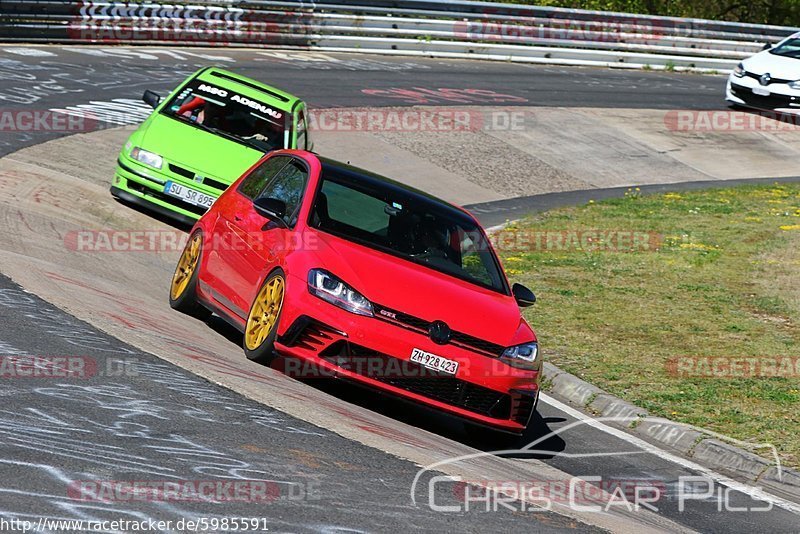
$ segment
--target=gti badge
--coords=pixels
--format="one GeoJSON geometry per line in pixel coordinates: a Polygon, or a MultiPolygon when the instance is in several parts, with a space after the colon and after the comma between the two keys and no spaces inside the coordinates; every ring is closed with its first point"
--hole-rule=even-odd
{"type": "Polygon", "coordinates": [[[430,339],[437,344],[443,345],[449,342],[452,333],[448,325],[442,321],[435,321],[429,325],[428,331],[430,339]]]}
{"type": "Polygon", "coordinates": [[[759,79],[759,81],[760,85],[765,86],[770,84],[771,80],[771,75],[768,73],[764,73],[759,79]]]}
{"type": "Polygon", "coordinates": [[[382,315],[395,320],[397,319],[396,314],[396,313],[381,309],[379,312],[382,315]]]}

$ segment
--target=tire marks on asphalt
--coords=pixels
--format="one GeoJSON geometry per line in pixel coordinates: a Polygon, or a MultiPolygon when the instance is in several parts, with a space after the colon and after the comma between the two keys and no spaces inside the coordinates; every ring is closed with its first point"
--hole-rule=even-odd
{"type": "Polygon", "coordinates": [[[563,532],[584,525],[548,512],[522,519],[510,513],[442,515],[397,498],[404,493],[417,468],[413,464],[346,439],[241,396],[125,344],[72,317],[24,291],[0,275],[0,338],[16,351],[63,355],[78,352],[108,368],[107,361],[122,362],[123,373],[75,378],[31,377],[0,380],[0,475],[0,513],[4,518],[31,519],[135,520],[164,519],[262,517],[270,529],[295,532],[477,529],[510,531],[523,525],[544,532],[563,532]],[[237,482],[266,484],[272,490],[267,501],[232,497],[228,494],[204,494],[202,499],[167,498],[164,494],[97,493],[97,487],[113,488],[137,483],[152,487],[210,484],[223,488],[237,482]],[[74,346],[74,337],[47,333],[38,319],[44,317],[63,323],[69,330],[92,340],[89,347],[74,346]]]}

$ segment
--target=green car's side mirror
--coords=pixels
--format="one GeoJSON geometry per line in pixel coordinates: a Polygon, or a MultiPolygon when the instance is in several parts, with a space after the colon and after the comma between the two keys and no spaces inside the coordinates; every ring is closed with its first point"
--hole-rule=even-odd
{"type": "Polygon", "coordinates": [[[154,92],[150,90],[145,90],[143,95],[142,100],[151,107],[155,109],[161,101],[161,96],[154,92]]]}

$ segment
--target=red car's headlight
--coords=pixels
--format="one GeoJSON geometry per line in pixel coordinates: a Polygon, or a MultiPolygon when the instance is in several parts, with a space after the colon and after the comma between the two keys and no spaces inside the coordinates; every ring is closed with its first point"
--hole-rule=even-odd
{"type": "Polygon", "coordinates": [[[320,269],[313,269],[309,271],[308,280],[308,289],[310,293],[336,306],[355,314],[373,317],[374,314],[372,304],[362,295],[338,278],[327,271],[320,269]]]}
{"type": "Polygon", "coordinates": [[[514,367],[526,369],[535,369],[539,350],[537,342],[529,342],[505,349],[501,356],[502,360],[514,367]]]}

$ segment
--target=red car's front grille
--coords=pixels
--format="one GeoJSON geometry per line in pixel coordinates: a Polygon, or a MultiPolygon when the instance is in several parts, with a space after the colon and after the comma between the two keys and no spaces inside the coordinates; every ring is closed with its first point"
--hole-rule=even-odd
{"type": "Polygon", "coordinates": [[[451,375],[430,370],[413,362],[398,359],[343,340],[334,343],[320,353],[321,357],[347,370],[416,394],[482,415],[499,419],[510,419],[512,415],[512,399],[510,395],[483,387],[457,378],[451,375]]]}
{"type": "MultiPolygon", "coordinates": [[[[423,334],[427,336],[431,322],[378,304],[373,304],[376,318],[393,324],[397,324],[423,334]]],[[[453,331],[451,333],[450,343],[477,352],[495,357],[499,357],[506,348],[501,345],[484,340],[461,332],[453,331]]]]}

